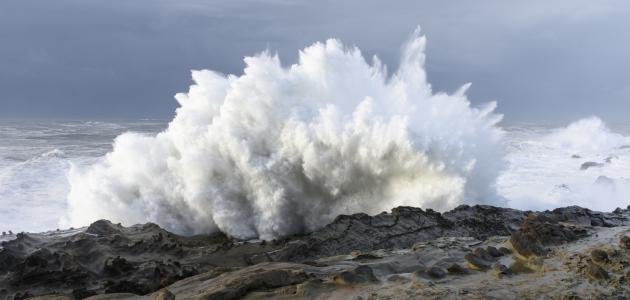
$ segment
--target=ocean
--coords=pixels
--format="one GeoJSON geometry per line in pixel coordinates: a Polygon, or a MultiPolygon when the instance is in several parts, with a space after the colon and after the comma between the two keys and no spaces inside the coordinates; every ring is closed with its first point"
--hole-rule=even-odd
{"type": "MultiPolygon", "coordinates": [[[[596,119],[586,119],[576,128],[547,126],[532,124],[506,126],[504,140],[506,166],[495,182],[498,195],[504,198],[507,206],[522,209],[543,210],[561,206],[578,205],[600,210],[611,210],[618,206],[624,207],[629,204],[630,194],[627,180],[630,176],[630,148],[624,147],[630,132],[630,126],[617,124],[608,129],[596,119]],[[580,167],[586,162],[593,162],[598,164],[584,170],[580,167]]],[[[132,121],[88,122],[84,121],[14,122],[0,122],[0,231],[26,232],[39,232],[59,228],[61,219],[68,211],[67,197],[70,187],[67,176],[71,167],[85,168],[99,161],[107,152],[111,151],[114,138],[122,133],[131,131],[151,136],[167,128],[167,121],[157,120],[139,120],[132,121]]]]}
{"type": "Polygon", "coordinates": [[[85,167],[94,163],[112,149],[113,139],[120,134],[127,131],[155,134],[166,127],[167,121],[140,120],[119,122],[59,121],[38,122],[30,121],[0,121],[0,231],[26,232],[39,232],[58,228],[60,219],[66,213],[67,207],[66,198],[70,187],[66,176],[72,166],[85,167]]]}

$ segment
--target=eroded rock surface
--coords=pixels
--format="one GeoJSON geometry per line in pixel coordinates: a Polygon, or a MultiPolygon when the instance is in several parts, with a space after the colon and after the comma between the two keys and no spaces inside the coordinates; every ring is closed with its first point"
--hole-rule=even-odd
{"type": "Polygon", "coordinates": [[[234,241],[223,235],[186,237],[170,233],[153,224],[125,227],[102,220],[82,229],[38,234],[19,234],[16,239],[2,243],[0,251],[0,299],[21,299],[38,296],[42,299],[171,299],[201,298],[206,299],[266,298],[289,299],[369,297],[400,298],[537,298],[551,293],[561,298],[571,290],[583,298],[629,295],[630,249],[628,210],[619,208],[612,213],[595,212],[578,207],[569,207],[541,212],[530,212],[487,206],[461,206],[445,213],[408,207],[400,207],[375,216],[360,214],[339,216],[330,224],[315,232],[278,241],[234,241]]]}

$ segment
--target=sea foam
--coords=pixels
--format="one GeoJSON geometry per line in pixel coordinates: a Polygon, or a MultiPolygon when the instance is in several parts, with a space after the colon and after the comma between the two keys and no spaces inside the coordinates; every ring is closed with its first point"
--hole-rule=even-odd
{"type": "Polygon", "coordinates": [[[433,93],[424,69],[426,39],[416,30],[402,51],[399,69],[390,76],[376,56],[369,64],[357,48],[344,46],[335,38],[308,47],[299,52],[299,61],[289,67],[283,67],[278,56],[265,52],[245,59],[246,67],[240,76],[205,70],[192,72],[194,83],[187,92],[175,95],[180,106],[166,130],[154,136],[127,133],[115,138],[113,150],[99,162],[87,168],[73,168],[70,173],[69,212],[63,224],[80,226],[101,218],[128,224],[152,221],[178,233],[190,234],[222,231],[233,237],[270,239],[320,228],[339,214],[362,212],[373,214],[402,205],[443,210],[465,203],[503,204],[495,191],[495,180],[504,167],[502,139],[503,131],[496,125],[502,117],[494,112],[495,102],[473,108],[465,95],[468,84],[452,94],[433,93]]]}
{"type": "Polygon", "coordinates": [[[498,190],[501,195],[509,199],[508,205],[515,208],[536,210],[551,209],[563,206],[576,205],[600,211],[610,211],[618,207],[626,207],[630,198],[630,137],[613,131],[599,117],[589,117],[574,122],[565,127],[535,131],[534,135],[525,139],[520,139],[515,136],[508,137],[512,144],[506,157],[510,167],[498,177],[498,190]]]}

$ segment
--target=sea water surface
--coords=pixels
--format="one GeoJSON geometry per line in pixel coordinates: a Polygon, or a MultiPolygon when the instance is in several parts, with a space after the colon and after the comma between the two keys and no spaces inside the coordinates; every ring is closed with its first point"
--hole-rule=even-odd
{"type": "Polygon", "coordinates": [[[72,165],[81,166],[91,165],[112,149],[112,143],[115,137],[124,132],[131,131],[149,134],[154,134],[164,129],[167,125],[167,121],[153,120],[140,120],[136,121],[116,121],[104,122],[82,121],[0,121],[0,231],[26,232],[35,232],[56,229],[67,208],[66,197],[70,188],[67,179],[68,172],[72,165]]]}
{"type": "MultiPolygon", "coordinates": [[[[626,145],[630,131],[630,125],[616,124],[605,127],[596,119],[584,119],[578,128],[532,124],[504,126],[507,167],[497,180],[498,195],[505,198],[506,205],[517,208],[538,210],[570,205],[579,205],[599,210],[609,210],[630,204],[630,142],[626,145]],[[599,165],[584,170],[580,167],[586,162],[593,162],[599,165]]],[[[66,198],[70,188],[67,178],[71,166],[85,167],[94,163],[111,150],[114,138],[122,133],[130,131],[153,135],[165,129],[169,123],[161,120],[138,120],[100,122],[78,121],[0,121],[0,231],[26,232],[37,232],[56,229],[67,208],[66,198]]]]}

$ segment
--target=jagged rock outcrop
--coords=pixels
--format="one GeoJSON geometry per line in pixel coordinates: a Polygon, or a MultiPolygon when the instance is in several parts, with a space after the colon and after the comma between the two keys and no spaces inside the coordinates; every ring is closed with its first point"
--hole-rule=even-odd
{"type": "Polygon", "coordinates": [[[373,216],[369,216],[365,214],[343,215],[336,218],[332,223],[317,231],[288,245],[287,248],[274,253],[273,260],[284,260],[297,261],[316,257],[327,256],[358,250],[408,248],[418,241],[425,241],[445,236],[472,237],[482,239],[495,235],[508,235],[518,229],[519,225],[525,217],[525,212],[512,209],[480,205],[472,206],[463,205],[443,214],[437,212],[430,209],[425,210],[411,207],[399,207],[392,209],[392,213],[383,213],[373,216]]]}
{"type": "MultiPolygon", "coordinates": [[[[197,246],[207,244],[195,237],[188,238],[175,235],[164,230],[154,224],[148,224],[125,227],[103,220],[91,224],[87,229],[72,233],[18,234],[16,239],[1,244],[0,257],[0,297],[12,294],[16,291],[28,291],[29,295],[54,292],[73,294],[77,299],[100,293],[129,292],[139,294],[146,294],[179,280],[209,269],[195,253],[197,246]]],[[[23,293],[16,298],[25,298],[23,293]]]]}
{"type": "Polygon", "coordinates": [[[566,226],[560,223],[555,219],[545,215],[530,214],[524,221],[520,229],[511,235],[510,242],[515,251],[523,257],[538,256],[543,256],[547,254],[548,250],[545,246],[552,245],[557,245],[576,240],[580,237],[586,235],[586,230],[573,226],[566,226]]]}
{"type": "MultiPolygon", "coordinates": [[[[326,293],[333,295],[343,286],[366,285],[383,282],[393,285],[429,280],[449,281],[450,276],[465,276],[474,272],[489,272],[496,278],[507,278],[543,269],[544,261],[521,258],[543,257],[548,260],[550,249],[589,236],[595,228],[614,228],[628,226],[628,209],[618,209],[611,213],[596,212],[574,206],[536,213],[481,205],[471,206],[464,205],[445,213],[403,206],[374,216],[359,214],[339,216],[330,224],[314,232],[277,241],[234,241],[223,235],[184,237],[166,231],[153,223],[126,227],[102,219],[83,229],[35,234],[18,234],[16,239],[0,244],[0,299],[21,299],[45,294],[72,299],[80,299],[99,294],[108,294],[93,299],[125,298],[134,299],[152,299],[158,296],[168,300],[169,295],[227,299],[250,295],[285,295],[290,298],[326,293]],[[405,274],[418,274],[416,279],[405,274]]],[[[601,251],[595,251],[597,257],[585,257],[578,273],[588,277],[602,277],[600,270],[589,266],[589,262],[596,263],[608,273],[617,274],[599,265],[606,265],[601,251]]],[[[630,244],[627,237],[615,237],[614,243],[622,254],[609,257],[610,261],[619,261],[630,244]]]]}

